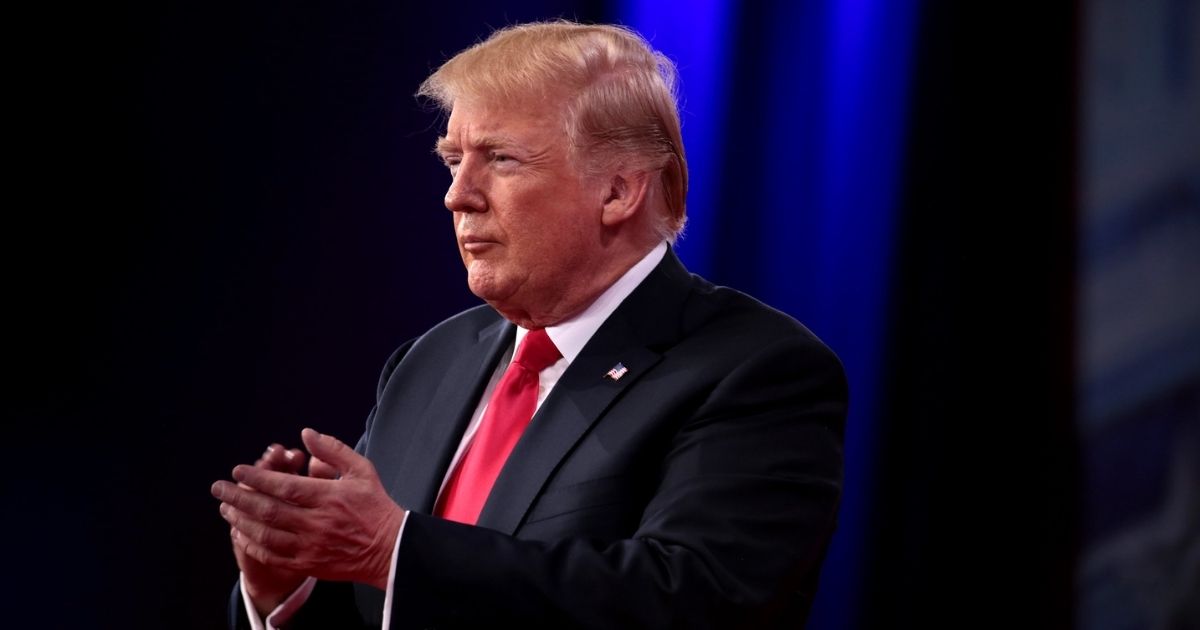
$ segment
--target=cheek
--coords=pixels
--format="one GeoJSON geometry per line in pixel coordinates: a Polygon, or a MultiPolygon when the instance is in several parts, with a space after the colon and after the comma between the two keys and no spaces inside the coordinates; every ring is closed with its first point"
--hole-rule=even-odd
{"type": "Polygon", "coordinates": [[[600,205],[592,199],[585,197],[574,182],[529,186],[511,185],[499,190],[494,190],[488,214],[493,227],[502,234],[510,245],[510,253],[533,267],[539,267],[552,260],[561,261],[578,259],[599,236],[600,219],[598,206],[592,211],[588,207],[600,205]]]}
{"type": "Polygon", "coordinates": [[[532,261],[533,266],[545,272],[557,273],[570,269],[577,269],[588,264],[592,257],[594,239],[586,224],[569,221],[560,217],[556,222],[538,231],[527,244],[538,253],[532,261]]]}

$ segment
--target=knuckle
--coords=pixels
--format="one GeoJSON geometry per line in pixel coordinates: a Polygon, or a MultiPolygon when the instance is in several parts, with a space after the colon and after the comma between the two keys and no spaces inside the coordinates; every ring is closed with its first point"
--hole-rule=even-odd
{"type": "Polygon", "coordinates": [[[289,485],[282,488],[280,493],[280,497],[289,503],[297,504],[302,500],[302,495],[299,489],[289,485]]]}
{"type": "Polygon", "coordinates": [[[248,538],[250,542],[259,542],[262,535],[262,526],[255,520],[248,518],[243,518],[241,523],[237,525],[238,529],[242,533],[244,538],[248,538]]]}
{"type": "Polygon", "coordinates": [[[278,504],[274,502],[265,502],[261,509],[259,514],[263,522],[267,524],[275,524],[279,518],[280,508],[278,504]]]}
{"type": "Polygon", "coordinates": [[[255,544],[248,544],[246,550],[248,555],[257,561],[266,564],[270,558],[269,554],[265,548],[255,544]]]}
{"type": "Polygon", "coordinates": [[[291,556],[295,554],[299,548],[299,542],[297,537],[289,533],[282,533],[277,536],[276,545],[277,550],[284,554],[291,556]]]}
{"type": "Polygon", "coordinates": [[[234,514],[241,512],[246,512],[253,513],[254,507],[256,503],[257,499],[254,492],[250,490],[245,490],[238,493],[235,497],[232,497],[226,501],[230,506],[229,513],[234,514]]]}
{"type": "Polygon", "coordinates": [[[258,538],[259,544],[265,548],[274,549],[276,545],[277,534],[272,530],[268,528],[263,528],[258,538]]]}

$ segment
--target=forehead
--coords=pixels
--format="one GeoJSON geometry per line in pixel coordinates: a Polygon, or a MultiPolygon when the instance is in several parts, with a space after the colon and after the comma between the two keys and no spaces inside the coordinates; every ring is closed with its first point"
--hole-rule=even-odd
{"type": "Polygon", "coordinates": [[[482,146],[560,143],[565,142],[564,107],[558,101],[523,101],[504,103],[459,99],[452,107],[445,136],[438,140],[438,150],[459,149],[482,146]]]}

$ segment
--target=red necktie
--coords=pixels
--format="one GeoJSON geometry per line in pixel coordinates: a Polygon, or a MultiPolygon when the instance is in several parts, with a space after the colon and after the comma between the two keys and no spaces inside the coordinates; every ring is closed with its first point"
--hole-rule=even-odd
{"type": "Polygon", "coordinates": [[[531,420],[536,408],[540,372],[557,361],[562,356],[543,329],[529,331],[525,336],[513,359],[494,391],[477,432],[439,498],[437,513],[446,519],[468,524],[475,524],[500,471],[519,438],[531,420]]]}

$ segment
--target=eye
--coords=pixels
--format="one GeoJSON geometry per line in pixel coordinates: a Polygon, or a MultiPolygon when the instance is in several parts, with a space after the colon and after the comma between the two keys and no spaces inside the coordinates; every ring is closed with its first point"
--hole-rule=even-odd
{"type": "Polygon", "coordinates": [[[494,152],[489,155],[491,161],[494,163],[505,166],[514,164],[518,161],[513,157],[507,154],[494,152]]]}
{"type": "Polygon", "coordinates": [[[457,168],[461,161],[461,156],[455,155],[444,155],[442,158],[443,163],[449,170],[452,175],[457,171],[457,168]]]}

